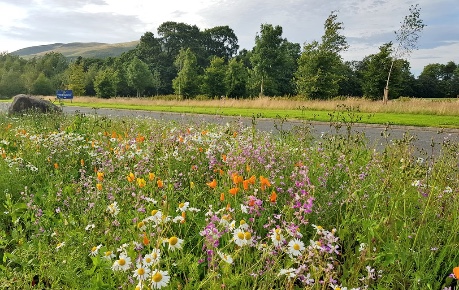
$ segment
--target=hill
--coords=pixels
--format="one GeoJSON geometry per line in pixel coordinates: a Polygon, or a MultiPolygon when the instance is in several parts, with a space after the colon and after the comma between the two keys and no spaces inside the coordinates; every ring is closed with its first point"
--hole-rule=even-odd
{"type": "Polygon", "coordinates": [[[75,58],[79,56],[86,58],[98,58],[115,57],[120,55],[124,52],[134,49],[139,42],[140,41],[130,41],[132,42],[117,43],[113,44],[90,42],[92,43],[83,43],[79,42],[69,43],[56,43],[52,44],[28,47],[10,53],[25,58],[38,57],[51,52],[55,52],[60,53],[69,58],[75,58]]]}

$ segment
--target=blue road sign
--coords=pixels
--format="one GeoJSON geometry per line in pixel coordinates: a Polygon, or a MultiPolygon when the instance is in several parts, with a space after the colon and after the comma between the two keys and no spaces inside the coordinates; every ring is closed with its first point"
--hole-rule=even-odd
{"type": "Polygon", "coordinates": [[[73,91],[71,90],[57,90],[56,95],[58,99],[73,99],[73,91]]]}

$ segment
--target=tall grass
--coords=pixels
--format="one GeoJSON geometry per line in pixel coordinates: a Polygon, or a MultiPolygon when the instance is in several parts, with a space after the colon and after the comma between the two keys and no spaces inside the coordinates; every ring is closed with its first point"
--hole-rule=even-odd
{"type": "MultiPolygon", "coordinates": [[[[379,101],[372,101],[359,98],[346,98],[335,100],[320,101],[308,100],[303,100],[296,98],[268,97],[259,97],[251,99],[220,99],[182,100],[175,96],[167,97],[133,98],[113,98],[108,100],[91,97],[75,97],[73,102],[77,103],[79,102],[108,103],[148,105],[172,107],[177,106],[224,108],[274,109],[295,110],[297,109],[334,111],[340,106],[358,108],[360,112],[369,113],[396,113],[419,114],[446,115],[459,115],[459,99],[424,99],[402,98],[399,100],[391,100],[386,105],[379,101]]],[[[51,96],[47,98],[53,99],[51,96]]]]}

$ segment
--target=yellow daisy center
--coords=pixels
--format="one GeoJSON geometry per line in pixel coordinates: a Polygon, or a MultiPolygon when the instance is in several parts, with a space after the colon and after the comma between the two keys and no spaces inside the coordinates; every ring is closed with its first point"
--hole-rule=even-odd
{"type": "Polygon", "coordinates": [[[145,270],[142,268],[140,268],[137,270],[137,274],[140,275],[144,275],[145,274],[145,270]]]}
{"type": "Polygon", "coordinates": [[[240,223],[240,225],[242,225],[246,224],[245,220],[241,220],[240,223]]]}
{"type": "Polygon", "coordinates": [[[240,232],[239,233],[238,231],[237,236],[239,239],[244,239],[244,233],[240,232]]]}
{"type": "Polygon", "coordinates": [[[109,256],[113,253],[111,251],[107,251],[106,253],[105,251],[105,256],[109,256]]]}
{"type": "MultiPolygon", "coordinates": [[[[145,258],[146,263],[150,263],[152,261],[151,258],[147,257],[148,258],[145,258]]],[[[155,256],[154,258],[156,258],[155,256]]]]}
{"type": "Polygon", "coordinates": [[[179,206],[179,208],[182,208],[186,205],[184,203],[180,203],[179,206]]]}
{"type": "Polygon", "coordinates": [[[146,224],[142,221],[138,223],[137,226],[139,228],[141,228],[146,224]]]}
{"type": "Polygon", "coordinates": [[[157,210],[152,210],[151,213],[152,217],[153,216],[159,211],[157,210]]]}
{"type": "Polygon", "coordinates": [[[178,240],[178,238],[174,236],[169,239],[169,244],[173,246],[177,244],[178,240]]]}
{"type": "Polygon", "coordinates": [[[293,245],[293,249],[297,251],[300,249],[300,245],[296,243],[293,245]]]}
{"type": "Polygon", "coordinates": [[[124,266],[126,263],[125,259],[121,258],[118,260],[118,264],[121,266],[124,266]]]}
{"type": "Polygon", "coordinates": [[[157,283],[161,281],[162,280],[162,276],[160,272],[156,272],[152,277],[152,280],[157,283]]]}
{"type": "Polygon", "coordinates": [[[251,238],[251,233],[250,232],[246,232],[244,233],[244,237],[246,240],[250,240],[251,238]]]}
{"type": "Polygon", "coordinates": [[[93,252],[95,252],[97,249],[97,247],[95,246],[90,250],[93,252]]]}
{"type": "Polygon", "coordinates": [[[275,238],[278,242],[279,241],[281,240],[281,236],[278,234],[276,234],[275,238]]]}

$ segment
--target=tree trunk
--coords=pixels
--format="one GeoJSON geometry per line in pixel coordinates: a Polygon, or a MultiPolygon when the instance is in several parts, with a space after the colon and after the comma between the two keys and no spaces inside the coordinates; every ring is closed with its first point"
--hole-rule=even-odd
{"type": "Polygon", "coordinates": [[[387,104],[388,101],[389,89],[387,85],[384,89],[383,103],[386,104],[387,104]]]}
{"type": "Polygon", "coordinates": [[[262,75],[260,88],[260,92],[259,96],[262,97],[264,96],[264,79],[262,75]]]}
{"type": "Polygon", "coordinates": [[[387,82],[386,80],[386,85],[384,89],[383,103],[386,104],[387,104],[389,95],[389,83],[394,63],[395,60],[392,60],[388,75],[387,82]]]}

